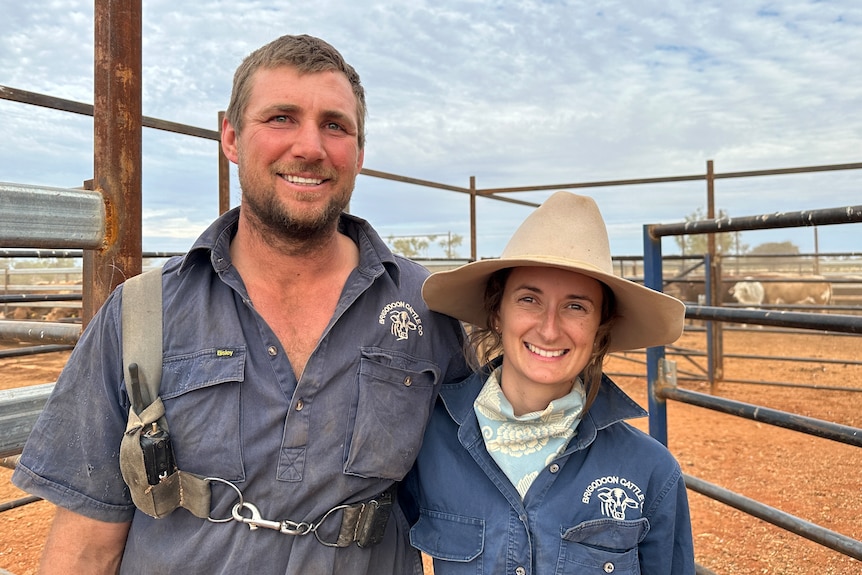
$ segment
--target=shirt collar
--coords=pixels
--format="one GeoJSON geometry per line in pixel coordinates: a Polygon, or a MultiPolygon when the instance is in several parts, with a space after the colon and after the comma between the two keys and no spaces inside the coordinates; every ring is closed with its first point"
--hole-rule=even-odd
{"type": "MultiPolygon", "coordinates": [[[[365,220],[350,214],[342,213],[339,220],[339,231],[352,239],[358,245],[360,258],[359,269],[364,273],[374,276],[378,276],[382,270],[388,273],[395,284],[400,285],[399,256],[394,255],[370,224],[365,220]]],[[[235,207],[219,217],[199,236],[183,259],[178,273],[182,273],[201,259],[208,256],[211,264],[216,272],[222,272],[231,265],[229,248],[238,226],[240,207],[235,207]]]]}
{"type": "MultiPolygon", "coordinates": [[[[603,429],[620,421],[647,416],[649,414],[622,391],[610,378],[603,374],[602,381],[597,397],[584,418],[596,429],[603,429]]],[[[450,416],[461,427],[473,412],[473,403],[484,383],[497,366],[503,362],[500,356],[479,370],[477,374],[462,381],[443,385],[440,392],[440,396],[450,416]]]]}

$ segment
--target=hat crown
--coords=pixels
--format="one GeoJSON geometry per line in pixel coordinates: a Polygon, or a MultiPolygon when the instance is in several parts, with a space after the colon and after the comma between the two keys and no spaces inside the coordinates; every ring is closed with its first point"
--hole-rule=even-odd
{"type": "Polygon", "coordinates": [[[607,230],[597,205],[592,198],[558,191],[530,214],[518,228],[501,254],[501,259],[533,259],[551,264],[560,264],[570,267],[580,267],[613,275],[613,268],[607,230]]]}

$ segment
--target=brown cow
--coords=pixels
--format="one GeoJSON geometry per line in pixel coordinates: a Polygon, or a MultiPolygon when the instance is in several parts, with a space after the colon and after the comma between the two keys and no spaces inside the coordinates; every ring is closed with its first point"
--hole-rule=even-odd
{"type": "Polygon", "coordinates": [[[21,320],[28,320],[34,317],[34,312],[30,307],[22,306],[16,306],[11,315],[11,319],[20,321],[21,320]]]}
{"type": "Polygon", "coordinates": [[[65,319],[70,318],[74,318],[78,316],[77,310],[69,307],[54,307],[44,316],[44,320],[50,322],[61,322],[65,319]]]}
{"type": "Polygon", "coordinates": [[[830,305],[832,298],[832,285],[822,276],[794,276],[779,274],[761,274],[756,279],[761,280],[764,290],[764,303],[778,305],[787,304],[830,305]],[[788,281],[773,281],[779,279],[788,281]]]}
{"type": "MultiPolygon", "coordinates": [[[[664,292],[677,298],[684,302],[693,303],[701,305],[710,305],[705,300],[705,285],[703,280],[670,281],[664,289],[664,292]]],[[[735,301],[728,291],[736,280],[724,278],[723,281],[723,287],[720,294],[721,303],[732,303],[735,301]]]]}

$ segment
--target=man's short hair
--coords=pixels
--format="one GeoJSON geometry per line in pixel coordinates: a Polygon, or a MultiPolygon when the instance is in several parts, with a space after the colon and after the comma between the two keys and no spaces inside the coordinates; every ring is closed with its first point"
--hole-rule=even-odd
{"type": "Polygon", "coordinates": [[[251,90],[251,78],[258,69],[271,69],[283,66],[293,67],[301,74],[322,72],[335,70],[346,75],[356,99],[358,143],[360,149],[364,149],[366,107],[364,90],[358,74],[353,67],[349,65],[335,48],[321,39],[307,35],[285,35],[259,48],[246,57],[235,72],[231,97],[225,116],[237,133],[241,133],[243,126],[243,117],[248,104],[251,90]]]}

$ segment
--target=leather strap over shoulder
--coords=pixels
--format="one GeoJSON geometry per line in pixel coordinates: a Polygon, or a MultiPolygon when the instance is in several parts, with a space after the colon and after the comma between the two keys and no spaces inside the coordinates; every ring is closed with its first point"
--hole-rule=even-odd
{"type": "Polygon", "coordinates": [[[163,352],[162,345],[162,269],[158,268],[129,279],[124,283],[122,306],[122,347],[125,383],[132,402],[125,432],[120,445],[120,467],[124,480],[129,487],[133,502],[142,511],[155,518],[165,517],[179,507],[184,507],[197,517],[208,518],[210,506],[210,490],[208,481],[195,475],[177,470],[159,479],[156,485],[149,483],[140,434],[155,424],[167,433],[168,429],[164,406],[158,393],[161,382],[163,352]],[[134,391],[129,388],[134,377],[139,383],[134,391]],[[134,374],[129,370],[131,364],[138,364],[134,374]]]}
{"type": "Polygon", "coordinates": [[[132,405],[139,412],[143,411],[158,395],[161,379],[163,353],[162,296],[162,268],[160,267],[130,278],[124,282],[122,290],[122,349],[125,381],[131,381],[129,365],[135,362],[138,366],[143,405],[132,405]]]}

